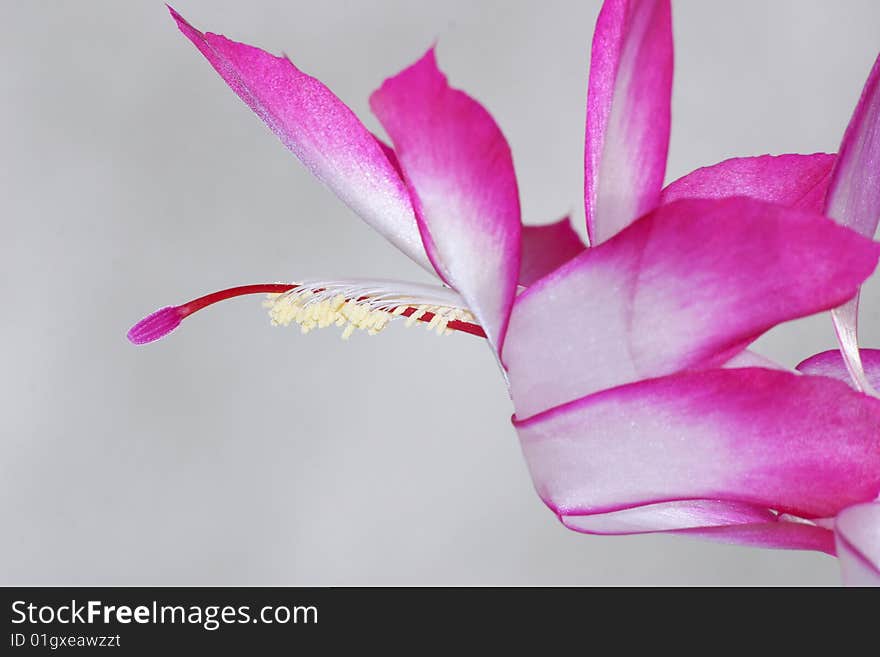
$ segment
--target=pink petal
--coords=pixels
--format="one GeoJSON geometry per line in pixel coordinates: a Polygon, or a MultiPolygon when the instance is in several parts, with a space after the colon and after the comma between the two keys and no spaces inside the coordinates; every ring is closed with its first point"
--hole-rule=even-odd
{"type": "Polygon", "coordinates": [[[628,534],[662,532],[687,529],[740,524],[765,523],[776,520],[774,515],[769,510],[747,504],[725,501],[696,499],[652,504],[605,513],[586,515],[561,515],[560,519],[566,527],[583,533],[594,534],[628,534]]]}
{"type": "Polygon", "coordinates": [[[688,529],[682,530],[674,533],[720,542],[754,547],[819,551],[831,555],[835,555],[834,534],[830,530],[810,524],[777,521],[768,523],[746,524],[688,529]]]}
{"type": "Polygon", "coordinates": [[[874,503],[857,505],[843,510],[838,516],[835,523],[835,532],[837,548],[844,584],[848,586],[865,586],[880,587],[880,503],[874,503]]]}
{"type": "Polygon", "coordinates": [[[702,538],[718,542],[767,548],[811,550],[834,554],[834,536],[832,531],[806,522],[784,522],[768,510],[746,504],[708,500],[686,500],[684,501],[653,504],[603,514],[559,517],[563,524],[570,529],[586,534],[626,534],[667,532],[702,538]]]}
{"type": "Polygon", "coordinates": [[[818,215],[744,198],[716,200],[681,200],[657,209],[605,244],[590,249],[523,292],[516,300],[503,357],[509,371],[512,396],[520,418],[603,389],[687,369],[719,366],[744,349],[757,336],[778,323],[833,307],[851,296],[876,265],[880,246],[818,215]]]}
{"type": "Polygon", "coordinates": [[[810,523],[782,521],[767,509],[743,503],[696,499],[652,504],[607,513],[588,515],[561,515],[560,520],[568,528],[581,533],[607,535],[667,532],[697,537],[719,542],[765,548],[811,550],[834,554],[834,536],[832,531],[810,523]]]}
{"type": "Polygon", "coordinates": [[[585,246],[578,235],[573,229],[569,218],[565,217],[557,222],[551,224],[532,226],[522,226],[522,257],[519,276],[519,284],[525,286],[530,285],[583,251],[585,246]]]}
{"type": "Polygon", "coordinates": [[[404,183],[378,142],[348,107],[318,80],[300,71],[285,57],[277,57],[251,46],[231,41],[220,35],[201,33],[184,20],[175,10],[169,8],[180,29],[194,44],[233,90],[310,170],[368,223],[419,264],[432,271],[417,228],[410,199],[404,183]]]}
{"type": "Polygon", "coordinates": [[[596,245],[607,240],[657,204],[665,173],[670,127],[670,109],[673,63],[671,13],[669,0],[606,0],[598,17],[592,47],[587,108],[585,152],[585,200],[588,232],[591,244],[596,245]]]}
{"type": "MultiPolygon", "coordinates": [[[[868,237],[873,237],[880,221],[880,57],[878,57],[865,85],[860,99],[845,133],[830,183],[825,211],[826,215],[868,237]]],[[[833,312],[832,317],[841,347],[847,361],[847,365],[859,389],[868,389],[859,359],[857,330],[858,322],[858,296],[854,300],[833,312]]]]}
{"type": "Polygon", "coordinates": [[[826,212],[828,216],[868,237],[873,237],[880,220],[880,57],[878,57],[869,76],[843,139],[832,175],[827,197],[826,212]]]}
{"type": "Polygon", "coordinates": [[[755,157],[732,158],[715,165],[698,169],[671,183],[662,192],[661,202],[666,203],[685,198],[722,198],[734,196],[744,196],[806,210],[822,213],[835,156],[821,153],[810,155],[793,154],[776,156],[766,155],[755,157]]]}
{"type": "Polygon", "coordinates": [[[830,517],[848,505],[873,499],[880,491],[880,400],[863,395],[832,379],[755,368],[686,373],[634,383],[581,399],[515,423],[537,493],[560,516],[606,513],[648,504],[697,499],[727,501],[776,509],[803,518],[830,517]]]}
{"type": "Polygon", "coordinates": [[[482,106],[466,94],[449,86],[445,77],[437,67],[434,50],[430,49],[417,63],[389,79],[370,97],[371,106],[391,138],[413,198],[420,230],[431,261],[442,278],[462,295],[484,328],[491,342],[500,350],[515,292],[520,263],[521,228],[518,192],[510,150],[498,126],[482,106]]]}
{"type": "MultiPolygon", "coordinates": [[[[816,354],[797,365],[796,369],[805,374],[832,377],[852,386],[852,379],[839,349],[835,349],[816,354]]],[[[880,350],[874,349],[861,349],[860,354],[865,373],[870,384],[876,389],[880,389],[880,350]]]]}

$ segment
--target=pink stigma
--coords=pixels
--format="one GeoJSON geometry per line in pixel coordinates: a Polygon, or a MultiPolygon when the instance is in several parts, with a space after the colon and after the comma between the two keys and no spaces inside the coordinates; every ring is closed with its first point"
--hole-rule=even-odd
{"type": "Polygon", "coordinates": [[[177,328],[186,314],[181,307],[166,307],[156,311],[135,324],[127,333],[127,337],[130,342],[137,345],[149,343],[161,338],[177,328]]]}
{"type": "Polygon", "coordinates": [[[215,303],[234,297],[252,294],[267,293],[283,293],[296,286],[285,284],[260,284],[234,287],[216,292],[197,298],[179,306],[169,306],[156,311],[143,319],[133,326],[126,335],[129,341],[137,345],[150,343],[163,337],[178,327],[184,318],[193,313],[215,303]]]}

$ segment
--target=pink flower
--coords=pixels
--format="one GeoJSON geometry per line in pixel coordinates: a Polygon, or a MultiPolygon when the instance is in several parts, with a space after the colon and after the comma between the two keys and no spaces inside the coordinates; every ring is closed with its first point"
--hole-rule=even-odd
{"type": "Polygon", "coordinates": [[[475,99],[449,86],[431,51],[373,93],[370,104],[392,141],[393,149],[375,137],[325,85],[297,69],[290,60],[194,28],[171,9],[179,27],[223,78],[299,159],[361,217],[443,284],[433,286],[381,281],[304,281],[231,288],[152,313],[128,332],[133,343],[151,342],[174,330],[186,316],[218,301],[243,294],[269,293],[270,315],[277,324],[298,323],[304,331],[334,324],[375,333],[401,315],[441,330],[460,330],[487,337],[509,381],[517,429],[538,493],[569,527],[586,532],[679,531],[762,545],[834,550],[831,532],[814,521],[873,498],[880,492],[880,446],[871,437],[880,429],[880,404],[837,381],[739,365],[770,364],[744,349],[753,339],[777,323],[840,306],[854,295],[878,262],[878,248],[868,239],[819,215],[833,155],[745,158],[698,171],[662,190],[669,136],[672,69],[671,17],[668,0],[607,0],[600,15],[593,44],[585,148],[585,199],[591,248],[586,251],[567,222],[522,229],[517,186],[509,147],[495,121],[475,99]]]}

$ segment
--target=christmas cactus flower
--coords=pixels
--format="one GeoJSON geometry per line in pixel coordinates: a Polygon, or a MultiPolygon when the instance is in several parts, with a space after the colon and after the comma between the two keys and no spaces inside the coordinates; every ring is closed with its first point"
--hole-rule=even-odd
{"type": "MultiPolygon", "coordinates": [[[[431,51],[380,87],[369,101],[392,143],[381,142],[327,86],[299,70],[289,59],[197,29],[171,9],[178,26],[226,82],[309,169],[363,219],[438,280],[436,285],[381,281],[318,280],[239,286],[157,311],[132,327],[127,337],[138,345],[164,337],[195,311],[230,297],[265,292],[274,324],[298,324],[304,332],[331,325],[344,326],[343,338],[358,330],[376,334],[396,318],[423,322],[441,332],[461,331],[484,337],[498,358],[515,407],[514,421],[538,494],[567,526],[586,533],[681,532],[752,544],[834,551],[834,537],[824,520],[874,499],[880,491],[880,402],[830,378],[784,372],[745,349],[760,334],[778,323],[840,306],[852,298],[877,264],[879,249],[869,238],[822,215],[835,161],[832,155],[743,158],[696,171],[663,189],[669,137],[673,51],[669,0],[607,0],[601,10],[593,42],[585,141],[585,204],[590,248],[585,248],[567,220],[541,227],[523,227],[511,151],[496,122],[476,100],[449,85],[431,51]]],[[[847,540],[855,549],[864,542],[855,531],[847,540]]]]}

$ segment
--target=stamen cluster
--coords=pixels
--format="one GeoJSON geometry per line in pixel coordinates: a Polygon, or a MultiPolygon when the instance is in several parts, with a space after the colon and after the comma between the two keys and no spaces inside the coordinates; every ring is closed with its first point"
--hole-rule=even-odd
{"type": "Polygon", "coordinates": [[[419,303],[414,298],[410,304],[403,298],[389,298],[381,296],[348,296],[335,290],[320,289],[316,290],[301,286],[282,294],[268,294],[264,305],[268,310],[273,326],[288,326],[292,323],[298,324],[304,335],[314,329],[333,326],[344,327],[341,337],[346,340],[357,330],[366,331],[370,336],[379,333],[396,317],[406,317],[405,327],[409,327],[421,320],[428,330],[435,330],[438,335],[447,335],[453,332],[447,325],[453,321],[475,323],[475,318],[469,311],[456,307],[419,303]]]}

